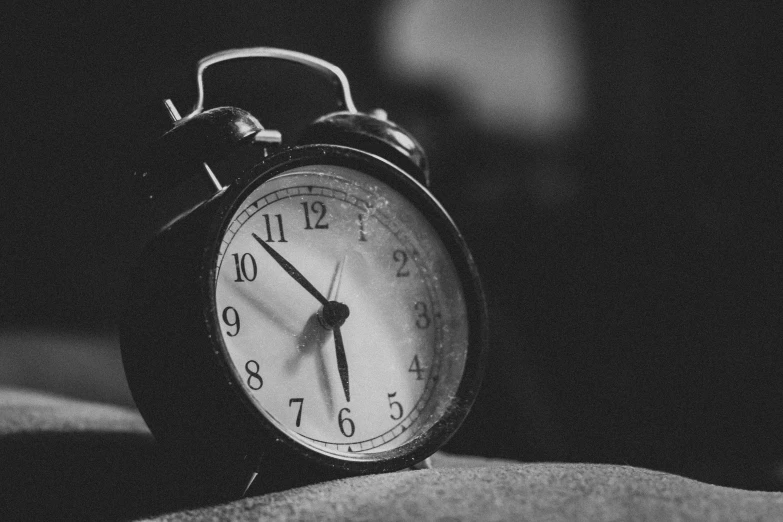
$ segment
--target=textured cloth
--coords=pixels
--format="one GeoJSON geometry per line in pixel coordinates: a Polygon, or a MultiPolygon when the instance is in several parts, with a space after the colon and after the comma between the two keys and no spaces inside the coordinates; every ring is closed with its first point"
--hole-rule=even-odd
{"type": "MultiPolygon", "coordinates": [[[[169,521],[202,520],[306,520],[311,521],[334,520],[467,520],[486,521],[503,520],[526,521],[629,521],[716,520],[736,522],[746,520],[783,520],[783,494],[744,491],[708,485],[680,477],[631,467],[582,464],[493,464],[485,461],[481,466],[409,471],[329,482],[280,493],[245,499],[221,506],[172,514],[154,519],[169,521]]],[[[456,459],[453,464],[460,465],[462,460],[456,459]]]]}
{"type": "Polygon", "coordinates": [[[205,520],[540,520],[562,521],[605,520],[726,520],[783,520],[783,494],[745,491],[710,485],[664,473],[624,466],[580,464],[529,464],[436,454],[433,469],[349,478],[182,512],[161,514],[167,474],[160,469],[161,457],[141,418],[132,410],[18,390],[0,389],[0,520],[115,520],[141,518],[176,521],[205,520]]]}

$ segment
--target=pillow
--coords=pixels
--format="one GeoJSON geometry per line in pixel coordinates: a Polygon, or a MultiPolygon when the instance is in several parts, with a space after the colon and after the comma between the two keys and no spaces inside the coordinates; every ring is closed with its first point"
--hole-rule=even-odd
{"type": "Polygon", "coordinates": [[[137,519],[177,521],[206,520],[549,520],[565,521],[602,520],[783,520],[783,494],[746,491],[710,485],[674,475],[626,466],[588,464],[524,463],[437,454],[433,457],[434,468],[348,478],[240,500],[221,505],[164,513],[166,482],[172,476],[163,472],[158,448],[139,415],[130,409],[75,400],[31,391],[0,388],[0,520],[118,520],[137,519]]]}

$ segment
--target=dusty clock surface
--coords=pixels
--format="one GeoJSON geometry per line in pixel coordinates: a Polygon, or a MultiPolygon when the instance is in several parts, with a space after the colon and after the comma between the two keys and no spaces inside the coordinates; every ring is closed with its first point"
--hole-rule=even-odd
{"type": "Polygon", "coordinates": [[[444,244],[423,214],[399,193],[374,178],[351,168],[328,165],[312,165],[291,169],[263,183],[241,199],[225,231],[217,259],[215,289],[216,313],[228,366],[253,406],[287,435],[317,451],[347,458],[382,458],[383,452],[399,447],[426,432],[443,415],[461,380],[468,347],[468,319],[462,287],[444,244]],[[323,304],[287,271],[275,255],[289,263],[325,300],[342,304],[346,316],[330,322],[332,308],[323,304]]]}

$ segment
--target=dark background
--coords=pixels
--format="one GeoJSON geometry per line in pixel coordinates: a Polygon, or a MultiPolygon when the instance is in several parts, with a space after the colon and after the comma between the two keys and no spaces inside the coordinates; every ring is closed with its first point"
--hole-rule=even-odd
{"type": "MultiPolygon", "coordinates": [[[[112,337],[123,280],[150,231],[172,209],[207,192],[202,179],[166,200],[145,206],[133,193],[129,177],[137,150],[170,125],[160,101],[171,97],[184,114],[195,100],[194,65],[203,56],[227,48],[266,45],[307,52],[341,66],[350,78],[358,108],[385,107],[393,120],[417,133],[430,155],[435,192],[463,230],[486,282],[493,332],[493,352],[482,393],[467,423],[447,448],[453,451],[530,460],[613,462],[670,471],[720,485],[783,490],[783,392],[781,344],[781,86],[781,7],[776,2],[744,4],[679,2],[637,7],[600,3],[561,3],[572,14],[581,58],[583,110],[577,122],[556,135],[497,132],[472,120],[448,82],[410,82],[380,62],[387,2],[232,2],[209,7],[188,3],[172,9],[112,2],[12,3],[2,29],[2,186],[0,192],[0,328],[4,332],[61,332],[112,337]]],[[[245,65],[213,88],[292,139],[312,119],[333,109],[321,83],[295,68],[245,65]]]]}

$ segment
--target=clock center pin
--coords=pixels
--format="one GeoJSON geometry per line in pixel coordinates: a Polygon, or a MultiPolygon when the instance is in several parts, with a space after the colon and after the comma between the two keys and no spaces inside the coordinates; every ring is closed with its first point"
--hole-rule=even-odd
{"type": "Polygon", "coordinates": [[[336,301],[330,301],[320,309],[317,315],[319,322],[325,329],[330,330],[341,327],[350,314],[350,311],[347,305],[336,301]]]}

